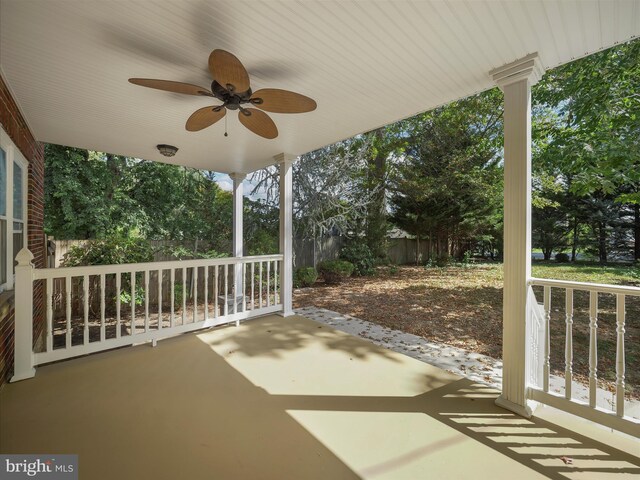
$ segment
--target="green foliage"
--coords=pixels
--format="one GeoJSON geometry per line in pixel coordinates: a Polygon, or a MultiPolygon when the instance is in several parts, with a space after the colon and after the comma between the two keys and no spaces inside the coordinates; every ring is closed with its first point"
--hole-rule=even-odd
{"type": "Polygon", "coordinates": [[[336,284],[340,283],[352,275],[354,268],[353,264],[344,260],[334,260],[330,261],[326,261],[318,263],[317,268],[318,272],[324,279],[327,284],[336,284]]]}
{"type": "Polygon", "coordinates": [[[153,251],[148,241],[139,237],[129,237],[119,234],[115,234],[105,239],[99,240],[89,240],[83,245],[71,247],[65,256],[62,265],[67,266],[104,265],[151,262],[153,259],[153,251]]]}
{"type": "Polygon", "coordinates": [[[229,255],[225,253],[221,253],[213,249],[204,251],[195,251],[182,245],[167,245],[169,246],[164,246],[158,249],[159,252],[165,255],[170,256],[178,260],[200,259],[219,258],[229,257],[229,255]]]}
{"type": "Polygon", "coordinates": [[[119,232],[126,236],[133,231],[148,239],[190,240],[200,239],[208,242],[217,251],[230,251],[232,206],[231,193],[220,190],[213,173],[177,166],[49,144],[45,145],[45,231],[59,239],[105,239],[119,232]]]}
{"type": "MultiPolygon", "coordinates": [[[[135,306],[140,306],[144,304],[145,298],[145,292],[144,288],[140,287],[136,287],[135,296],[135,306]]],[[[120,294],[120,300],[122,304],[131,304],[131,294],[130,283],[129,281],[126,290],[123,289],[120,294]]],[[[142,280],[142,275],[136,274],[136,281],[142,280]]]]}
{"type": "Polygon", "coordinates": [[[245,250],[248,255],[265,255],[279,253],[279,209],[265,201],[257,200],[245,199],[244,220],[244,227],[245,250]]]}
{"type": "MultiPolygon", "coordinates": [[[[71,247],[63,260],[62,265],[66,267],[94,265],[126,264],[151,262],[153,258],[153,251],[148,241],[137,236],[126,236],[121,233],[115,233],[104,239],[98,240],[90,240],[82,245],[71,247]]],[[[120,295],[120,299],[123,304],[131,304],[132,300],[131,289],[131,279],[129,275],[123,275],[120,295]]],[[[145,297],[145,291],[142,286],[143,276],[142,272],[137,272],[136,279],[135,302],[138,306],[143,304],[145,297]]],[[[89,288],[92,299],[97,293],[96,288],[89,288]]]]}
{"type": "Polygon", "coordinates": [[[559,253],[555,255],[555,261],[558,263],[569,263],[570,261],[570,256],[565,253],[559,253]]]}
{"type": "Polygon", "coordinates": [[[356,241],[354,241],[340,250],[340,258],[353,264],[354,269],[353,274],[357,276],[366,276],[375,274],[375,267],[374,269],[375,260],[374,256],[367,244],[356,241]]]}
{"type": "Polygon", "coordinates": [[[487,235],[495,241],[501,234],[502,169],[500,164],[502,101],[502,94],[495,89],[414,117],[404,122],[404,137],[406,141],[402,152],[404,158],[397,165],[392,180],[391,209],[393,222],[399,227],[421,240],[428,239],[432,255],[440,257],[449,253],[449,245],[453,244],[454,254],[460,258],[470,242],[487,235]]]}
{"type": "Polygon", "coordinates": [[[318,277],[318,271],[313,267],[300,267],[295,270],[293,277],[293,286],[296,288],[310,287],[314,285],[318,277]]]}
{"type": "Polygon", "coordinates": [[[545,258],[550,258],[551,248],[562,248],[563,244],[569,243],[574,254],[582,245],[603,263],[607,261],[611,253],[640,257],[640,240],[638,236],[640,217],[634,209],[640,200],[640,98],[637,93],[640,89],[640,41],[635,40],[550,70],[533,89],[534,219],[533,226],[537,233],[533,244],[545,249],[545,258]]]}
{"type": "Polygon", "coordinates": [[[183,301],[184,291],[184,287],[182,283],[175,283],[174,286],[174,304],[177,305],[182,305],[183,301]]]}

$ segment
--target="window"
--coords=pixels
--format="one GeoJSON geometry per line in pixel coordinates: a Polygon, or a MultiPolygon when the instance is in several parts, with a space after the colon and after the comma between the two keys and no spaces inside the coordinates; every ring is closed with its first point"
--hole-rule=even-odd
{"type": "Polygon", "coordinates": [[[14,161],[13,168],[13,254],[12,258],[15,258],[18,253],[24,246],[24,232],[25,228],[24,207],[24,176],[22,167],[18,163],[14,161]]]}
{"type": "Polygon", "coordinates": [[[27,237],[26,232],[27,162],[3,130],[0,130],[0,291],[13,288],[15,257],[20,250],[25,246],[27,237]]]}

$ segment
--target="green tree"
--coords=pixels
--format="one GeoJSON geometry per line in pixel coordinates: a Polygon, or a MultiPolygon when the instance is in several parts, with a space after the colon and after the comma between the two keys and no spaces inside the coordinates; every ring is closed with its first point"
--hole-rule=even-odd
{"type": "Polygon", "coordinates": [[[495,89],[439,108],[405,121],[400,129],[405,140],[403,156],[397,163],[392,183],[391,205],[392,221],[401,228],[414,235],[419,241],[426,238],[430,244],[429,253],[438,257],[461,256],[477,241],[486,241],[486,234],[495,228],[501,208],[502,178],[501,158],[499,154],[501,145],[501,115],[502,95],[495,89]]]}
{"type": "MultiPolygon", "coordinates": [[[[567,205],[576,207],[590,205],[592,208],[577,208],[573,218],[575,240],[579,233],[578,217],[588,226],[591,233],[588,240],[592,250],[596,250],[601,263],[608,259],[609,249],[614,248],[612,233],[626,228],[628,238],[634,238],[634,257],[640,258],[640,150],[640,42],[636,40],[570,63],[548,72],[533,91],[534,109],[538,115],[553,119],[534,132],[535,142],[542,145],[534,164],[538,171],[559,172],[559,179],[564,183],[567,193],[584,200],[580,202],[572,201],[567,205]],[[623,220],[627,213],[631,215],[631,221],[623,220]]],[[[627,248],[623,241],[618,249],[624,254],[627,248]]]]}

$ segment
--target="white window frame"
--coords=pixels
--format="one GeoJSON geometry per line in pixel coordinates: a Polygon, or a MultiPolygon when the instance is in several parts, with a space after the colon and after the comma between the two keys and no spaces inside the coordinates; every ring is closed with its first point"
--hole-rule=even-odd
{"type": "Polygon", "coordinates": [[[23,213],[22,217],[24,246],[28,246],[28,229],[27,224],[28,202],[28,171],[29,163],[4,130],[0,127],[0,148],[5,151],[6,171],[6,179],[7,183],[5,193],[6,197],[6,220],[7,224],[6,233],[6,263],[7,267],[6,282],[0,285],[0,292],[7,290],[13,289],[14,283],[14,268],[15,260],[13,256],[14,217],[13,212],[13,185],[14,163],[19,165],[22,170],[23,213]]]}

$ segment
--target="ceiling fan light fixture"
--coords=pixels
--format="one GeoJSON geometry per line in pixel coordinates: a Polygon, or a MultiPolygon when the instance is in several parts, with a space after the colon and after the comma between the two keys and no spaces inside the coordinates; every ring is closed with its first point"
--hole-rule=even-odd
{"type": "Polygon", "coordinates": [[[157,148],[162,155],[166,157],[172,157],[177,153],[178,149],[177,147],[170,145],[164,144],[160,144],[156,146],[158,147],[157,148]]]}

